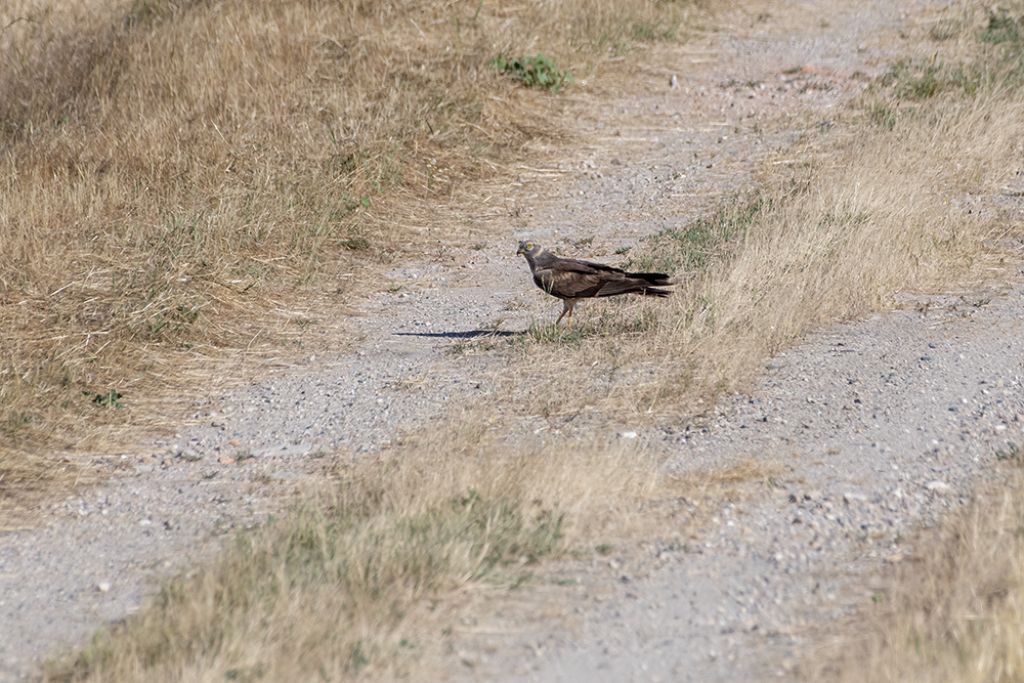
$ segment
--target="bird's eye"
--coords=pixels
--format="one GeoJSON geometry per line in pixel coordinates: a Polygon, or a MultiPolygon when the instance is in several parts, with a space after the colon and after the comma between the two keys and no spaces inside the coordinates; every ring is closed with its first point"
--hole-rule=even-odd
{"type": "Polygon", "coordinates": [[[527,250],[531,250],[534,248],[534,244],[531,242],[527,242],[525,246],[527,250]]]}

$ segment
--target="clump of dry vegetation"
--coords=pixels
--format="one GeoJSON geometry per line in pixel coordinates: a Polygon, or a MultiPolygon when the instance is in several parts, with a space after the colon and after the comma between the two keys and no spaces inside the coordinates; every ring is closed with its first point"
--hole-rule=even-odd
{"type": "Polygon", "coordinates": [[[108,438],[110,424],[146,420],[145,400],[203,387],[183,366],[287,334],[296,304],[346,291],[365,269],[398,252],[414,251],[419,235],[402,214],[406,200],[448,197],[462,182],[492,170],[530,139],[554,133],[544,116],[556,106],[552,95],[527,91],[492,64],[498,55],[543,55],[560,70],[587,75],[604,59],[643,41],[674,34],[689,4],[587,0],[554,3],[461,1],[436,3],[410,1],[270,2],[175,0],[13,0],[0,5],[0,349],[0,501],[31,480],[44,482],[48,468],[27,468],[23,452],[39,447],[93,446],[108,438]],[[112,392],[123,396],[115,405],[102,402],[112,392]]]}
{"type": "Polygon", "coordinates": [[[939,529],[918,539],[917,559],[892,578],[890,586],[876,594],[875,604],[850,625],[849,632],[841,635],[804,666],[808,680],[866,681],[915,681],[919,683],[1008,683],[1024,679],[1024,537],[1024,505],[1021,498],[1024,480],[1019,472],[1012,472],[1001,489],[982,491],[973,504],[952,517],[939,529]]]}
{"type": "Polygon", "coordinates": [[[389,460],[343,468],[333,486],[281,520],[243,537],[211,567],[169,584],[145,614],[110,633],[103,633],[75,660],[52,668],[51,680],[172,680],[217,681],[249,677],[265,680],[347,680],[364,676],[390,677],[400,673],[447,626],[445,607],[433,615],[425,603],[478,582],[513,583],[541,558],[558,552],[595,526],[606,530],[632,506],[659,494],[664,487],[645,458],[614,445],[593,443],[555,450],[540,444],[512,455],[481,427],[454,445],[449,435],[419,438],[389,460]]]}
{"type": "Polygon", "coordinates": [[[666,538],[690,539],[700,518],[723,500],[738,498],[751,485],[768,486],[777,468],[762,461],[741,460],[717,471],[667,475],[652,455],[624,442],[592,441],[556,444],[542,439],[511,449],[502,432],[475,413],[461,415],[462,428],[417,434],[383,460],[340,466],[334,479],[286,516],[241,537],[216,562],[169,583],[145,612],[97,635],[80,653],[48,665],[45,681],[306,680],[387,680],[415,674],[424,654],[435,655],[437,641],[458,616],[456,595],[475,586],[514,587],[529,579],[538,562],[581,548],[627,543],[640,524],[666,538]],[[637,510],[648,511],[638,522],[637,510]]]}

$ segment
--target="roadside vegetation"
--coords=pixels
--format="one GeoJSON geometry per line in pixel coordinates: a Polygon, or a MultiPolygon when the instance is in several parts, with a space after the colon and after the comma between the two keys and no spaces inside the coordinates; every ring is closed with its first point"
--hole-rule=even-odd
{"type": "Polygon", "coordinates": [[[168,585],[145,615],[111,634],[102,633],[74,662],[54,667],[52,680],[222,681],[227,680],[345,680],[374,676],[387,679],[408,671],[408,665],[440,639],[450,623],[450,606],[430,607],[431,602],[480,582],[514,586],[528,577],[536,563],[584,537],[586,526],[607,526],[632,503],[657,495],[660,486],[653,468],[633,453],[590,443],[554,454],[540,443],[511,459],[499,457],[484,428],[475,439],[453,444],[448,439],[425,437],[390,459],[341,469],[332,485],[283,519],[239,539],[220,560],[194,578],[182,578],[168,585]]]}
{"type": "Polygon", "coordinates": [[[219,359],[247,354],[285,354],[308,322],[307,309],[334,310],[381,263],[417,251],[422,227],[407,211],[412,200],[448,198],[473,177],[493,173],[528,141],[556,135],[544,114],[559,106],[551,91],[567,86],[570,72],[584,78],[644,42],[676,35],[693,4],[580,0],[541,4],[518,0],[445,2],[269,2],[174,0],[12,0],[0,7],[0,511],[20,506],[79,477],[71,463],[33,453],[111,447],[119,425],[157,426],[198,391],[207,391],[219,359]]]}
{"type": "MultiPolygon", "coordinates": [[[[924,533],[914,541],[915,559],[893,574],[870,606],[840,630],[833,643],[807,659],[804,676],[810,680],[1010,683],[1024,679],[1024,504],[1020,495],[1024,489],[1020,446],[1012,443],[995,455],[1003,464],[998,483],[981,487],[971,505],[951,516],[938,530],[924,533]]],[[[977,102],[975,116],[994,116],[1004,107],[1019,106],[1024,78],[1024,3],[1014,2],[999,8],[966,8],[962,14],[932,28],[931,38],[940,43],[954,43],[962,59],[898,65],[883,84],[886,89],[899,89],[920,105],[877,122],[886,127],[898,127],[907,116],[926,117],[930,100],[964,99],[977,102]]],[[[1009,152],[1020,159],[1021,143],[1008,140],[1009,152]]],[[[983,145],[978,150],[964,149],[979,156],[999,153],[983,145]]],[[[896,112],[896,107],[876,104],[876,111],[896,112]]],[[[1019,166],[1010,166],[1006,170],[1019,174],[1019,166]]]]}
{"type": "Polygon", "coordinates": [[[530,385],[533,395],[559,397],[542,414],[549,418],[572,417],[588,411],[640,419],[653,414],[700,409],[721,392],[743,387],[759,370],[764,359],[780,351],[814,326],[890,307],[899,291],[941,289],[994,276],[1007,256],[991,245],[1021,229],[1013,210],[1000,209],[999,197],[1015,192],[1021,151],[1024,69],[1017,29],[1021,20],[1015,9],[988,9],[966,2],[932,25],[925,38],[929,56],[903,58],[871,83],[853,107],[841,113],[835,130],[811,134],[792,156],[802,160],[791,168],[767,172],[757,192],[733,198],[709,216],[662,231],[627,252],[625,268],[673,273],[678,281],[677,294],[667,300],[592,308],[574,330],[538,325],[527,336],[505,342],[525,360],[515,380],[530,385]],[[982,212],[964,209],[964,200],[984,196],[992,208],[982,212]],[[593,391],[596,379],[604,390],[593,391]]]}
{"type": "Polygon", "coordinates": [[[763,463],[744,460],[712,472],[673,476],[663,474],[656,459],[628,443],[584,441],[556,445],[540,439],[511,453],[492,427],[470,415],[456,438],[438,431],[415,436],[383,460],[339,467],[333,479],[286,516],[240,537],[213,564],[170,582],[142,615],[98,634],[83,651],[48,665],[44,681],[392,680],[406,676],[416,681],[424,659],[438,656],[459,615],[459,599],[483,588],[515,590],[531,580],[540,562],[554,558],[603,556],[637,532],[639,523],[676,543],[688,542],[717,502],[741,498],[750,486],[769,486],[775,469],[763,463]],[[642,523],[635,512],[646,511],[642,523]]]}
{"type": "Polygon", "coordinates": [[[842,113],[835,131],[812,134],[794,155],[801,163],[784,171],[772,170],[754,196],[738,197],[708,217],[663,231],[628,252],[626,267],[671,272],[678,278],[677,294],[667,300],[606,307],[572,332],[535,333],[529,338],[542,344],[508,343],[530,359],[516,379],[529,385],[535,396],[558,394],[557,415],[572,416],[585,409],[607,414],[642,416],[706,405],[719,392],[743,387],[761,368],[763,361],[817,325],[893,306],[895,294],[908,290],[934,290],[996,276],[1007,255],[992,246],[999,238],[1020,233],[1020,221],[1000,198],[1016,187],[1024,128],[1024,68],[1020,44],[990,37],[1008,21],[1008,9],[995,14],[967,4],[946,24],[947,38],[927,43],[933,49],[928,58],[903,60],[873,82],[852,108],[842,113]],[[962,202],[971,197],[989,198],[986,211],[968,211],[962,202]],[[610,390],[591,391],[597,372],[610,390]],[[565,343],[576,344],[572,353],[566,353],[565,343]]]}
{"type": "MultiPolygon", "coordinates": [[[[900,290],[935,288],[989,276],[999,257],[984,242],[1006,230],[1003,222],[966,213],[957,205],[960,197],[996,195],[1017,168],[1024,131],[1024,101],[1017,86],[1017,65],[1005,41],[982,41],[990,17],[970,6],[951,20],[935,61],[908,62],[874,84],[830,133],[809,136],[798,167],[767,174],[760,192],[705,220],[668,230],[628,255],[633,262],[676,271],[682,281],[675,296],[653,308],[646,301],[604,310],[602,319],[568,335],[539,331],[489,352],[507,353],[514,377],[494,378],[505,416],[515,416],[535,434],[509,445],[507,430],[495,424],[493,406],[480,404],[398,447],[382,461],[339,470],[338,481],[288,516],[240,539],[219,561],[171,584],[149,610],[98,636],[90,647],[50,668],[51,680],[341,680],[403,673],[435,632],[448,596],[482,582],[514,587],[531,561],[604,542],[617,527],[672,508],[668,501],[693,492],[660,471],[658,458],[639,449],[624,458],[622,445],[587,441],[567,427],[562,435],[537,436],[536,426],[567,425],[573,417],[648,422],[690,411],[722,391],[748,383],[766,359],[814,326],[891,306],[900,290]],[[917,87],[921,78],[938,79],[940,87],[917,87]]],[[[504,51],[488,48],[476,63],[493,88],[517,86],[487,62],[496,54],[538,54],[534,45],[504,51]]],[[[766,478],[764,470],[752,467],[725,477],[730,487],[766,478]]],[[[574,64],[546,46],[558,64],[574,64]]]]}
{"type": "Polygon", "coordinates": [[[953,515],[943,526],[916,539],[914,561],[904,565],[875,596],[872,605],[806,665],[807,680],[866,681],[914,681],[920,683],[1010,683],[1024,679],[1024,538],[1024,503],[1021,496],[1024,486],[1019,461],[1001,485],[980,490],[975,503],[953,515]]]}

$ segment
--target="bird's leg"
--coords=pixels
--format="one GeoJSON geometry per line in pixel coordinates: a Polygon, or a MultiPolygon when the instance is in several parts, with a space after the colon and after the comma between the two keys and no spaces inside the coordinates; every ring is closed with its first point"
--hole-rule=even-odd
{"type": "Polygon", "coordinates": [[[570,321],[571,319],[571,305],[569,300],[565,299],[563,302],[563,310],[562,312],[556,321],[555,325],[557,326],[565,315],[568,313],[570,314],[570,321]]]}
{"type": "Polygon", "coordinates": [[[567,300],[567,310],[568,318],[567,323],[570,330],[572,330],[573,326],[573,312],[576,301],[574,300],[567,300]]]}

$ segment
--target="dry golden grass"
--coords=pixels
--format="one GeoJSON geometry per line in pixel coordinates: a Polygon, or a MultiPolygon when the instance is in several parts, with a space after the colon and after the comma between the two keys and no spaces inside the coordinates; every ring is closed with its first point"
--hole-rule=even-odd
{"type": "Polygon", "coordinates": [[[415,436],[384,460],[340,466],[336,478],[285,517],[239,539],[216,562],[168,585],[145,613],[97,636],[80,654],[49,665],[46,681],[219,681],[227,679],[299,680],[386,680],[415,674],[422,652],[436,650],[436,641],[454,617],[459,592],[483,584],[508,588],[528,578],[539,561],[600,542],[629,543],[632,536],[658,533],[671,538],[696,534],[697,518],[725,498],[739,496],[748,484],[768,481],[777,469],[760,461],[745,460],[712,472],[667,475],[653,456],[621,442],[544,443],[512,448],[479,413],[458,416],[463,428],[415,436]],[[675,503],[681,498],[704,509],[696,516],[675,503]],[[637,509],[647,510],[640,533],[637,509]]]}
{"type": "MultiPolygon", "coordinates": [[[[953,515],[938,530],[921,534],[914,545],[916,557],[897,572],[886,591],[878,593],[876,605],[865,609],[834,641],[808,656],[800,673],[805,680],[953,682],[1007,682],[1024,680],[1024,543],[1021,536],[1024,507],[1020,499],[1024,478],[1019,469],[1019,452],[1002,454],[1017,464],[999,485],[984,486],[971,506],[953,515]]],[[[1013,2],[998,8],[981,8],[978,3],[964,2],[930,28],[930,36],[942,45],[948,64],[896,65],[888,83],[898,97],[918,103],[902,113],[896,103],[875,99],[866,103],[873,122],[900,132],[908,122],[918,126],[934,122],[933,159],[942,167],[928,169],[937,203],[951,204],[953,196],[997,194],[1012,176],[1012,155],[1019,155],[1020,142],[1003,134],[1019,135],[1018,122],[1000,117],[1004,111],[1020,111],[1023,70],[1018,57],[1024,36],[1024,3],[1013,2]]],[[[972,245],[985,233],[986,225],[968,222],[955,210],[950,212],[961,220],[943,223],[950,244],[972,245]]],[[[1001,216],[998,231],[1021,231],[1018,218],[1001,216]]],[[[942,266],[940,258],[925,273],[942,266]]],[[[941,270],[928,278],[942,278],[941,270]]]]}
{"type": "Polygon", "coordinates": [[[354,288],[362,273],[398,253],[415,252],[418,233],[391,220],[409,199],[443,198],[537,136],[554,135],[544,116],[558,106],[554,96],[526,91],[488,65],[499,54],[545,54],[585,77],[604,59],[643,41],[672,36],[690,5],[601,0],[537,3],[515,0],[436,3],[407,1],[275,2],[168,0],[9,0],[0,5],[0,348],[0,498],[7,496],[30,461],[21,454],[36,448],[96,447],[109,438],[105,425],[148,421],[147,399],[203,391],[203,384],[179,368],[247,347],[256,339],[279,344],[296,301],[321,300],[354,288]],[[100,410],[94,398],[118,390],[124,410],[100,410]]]}
{"type": "Polygon", "coordinates": [[[495,443],[483,429],[462,433],[458,443],[448,434],[422,438],[385,461],[342,468],[337,483],[282,520],[240,539],[216,564],[167,587],[148,612],[109,635],[103,634],[75,661],[52,668],[51,680],[219,681],[246,675],[271,680],[348,680],[360,677],[390,677],[406,671],[411,659],[444,627],[443,614],[430,614],[425,603],[479,581],[509,583],[542,557],[556,553],[596,527],[605,529],[634,505],[658,495],[662,488],[654,466],[638,455],[607,444],[579,444],[571,449],[537,446],[514,453],[495,443]]]}
{"type": "Polygon", "coordinates": [[[973,504],[948,520],[941,529],[918,538],[915,562],[906,565],[891,581],[891,586],[877,594],[877,606],[869,609],[829,646],[822,649],[802,672],[807,680],[868,681],[914,681],[918,683],[1010,683],[1024,679],[1024,513],[1024,476],[1015,470],[999,488],[982,491],[973,504]]]}

